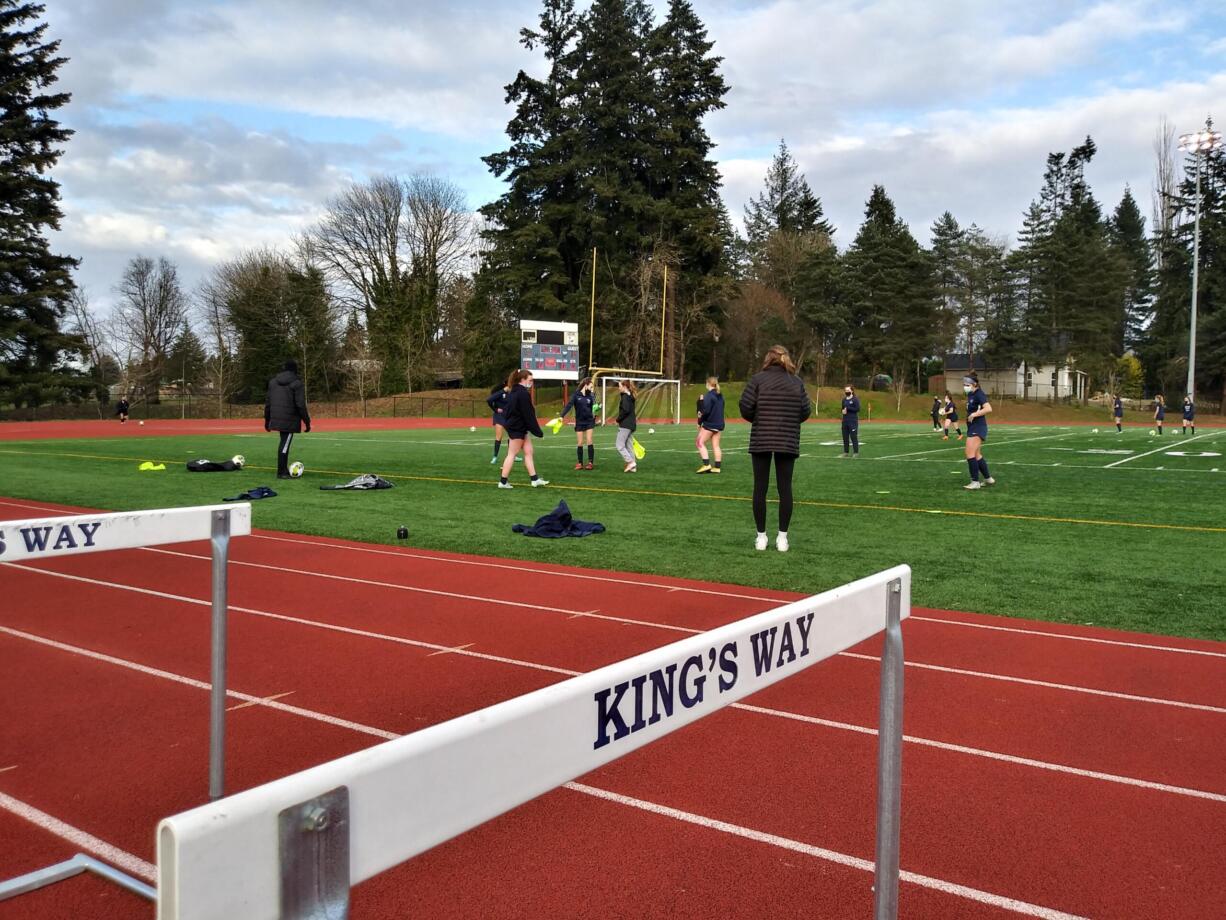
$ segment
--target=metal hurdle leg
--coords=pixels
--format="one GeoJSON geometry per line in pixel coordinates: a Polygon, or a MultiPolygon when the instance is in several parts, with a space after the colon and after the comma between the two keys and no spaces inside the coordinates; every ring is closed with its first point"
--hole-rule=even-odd
{"type": "Polygon", "coordinates": [[[227,623],[228,593],[228,552],[230,536],[230,515],[228,510],[219,510],[212,513],[212,610],[211,633],[211,693],[209,791],[210,800],[216,800],[224,796],[224,773],[227,623]]]}
{"type": "Polygon", "coordinates": [[[874,920],[895,920],[898,912],[903,694],[903,650],[901,628],[901,603],[902,581],[897,579],[887,585],[887,621],[882,659],[879,711],[879,744],[877,830],[875,857],[874,920]]]}
{"type": "Polygon", "coordinates": [[[111,866],[85,854],[78,853],[68,860],[0,883],[0,901],[33,891],[72,877],[86,871],[90,871],[138,895],[150,900],[156,900],[157,894],[154,888],[111,866]]]}

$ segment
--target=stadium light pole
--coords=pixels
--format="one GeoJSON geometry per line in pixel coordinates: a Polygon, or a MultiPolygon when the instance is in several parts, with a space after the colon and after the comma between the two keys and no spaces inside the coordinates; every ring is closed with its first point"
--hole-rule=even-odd
{"type": "Polygon", "coordinates": [[[1204,155],[1223,146],[1222,134],[1212,130],[1212,121],[1207,121],[1204,131],[1182,135],[1179,140],[1179,149],[1184,152],[1193,154],[1196,174],[1196,192],[1194,228],[1194,244],[1190,320],[1190,331],[1187,388],[1186,392],[1191,400],[1195,403],[1195,377],[1196,335],[1198,296],[1198,269],[1200,230],[1201,192],[1201,162],[1204,155]]]}

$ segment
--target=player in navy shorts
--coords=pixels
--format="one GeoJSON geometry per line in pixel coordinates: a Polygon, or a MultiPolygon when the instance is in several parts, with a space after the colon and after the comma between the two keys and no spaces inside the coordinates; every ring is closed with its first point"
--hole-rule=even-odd
{"type": "Polygon", "coordinates": [[[993,411],[986,394],[980,387],[977,374],[972,372],[963,378],[963,388],[967,395],[967,429],[965,453],[971,480],[964,488],[971,490],[980,489],[983,484],[994,485],[996,480],[991,477],[987,464],[982,455],[982,446],[988,435],[988,426],[986,415],[993,411]]]}
{"type": "Polygon", "coordinates": [[[1114,397],[1113,406],[1113,415],[1118,434],[1122,432],[1122,427],[1123,407],[1121,398],[1118,394],[1114,397]]]}
{"type": "Polygon", "coordinates": [[[1187,427],[1191,427],[1192,434],[1195,435],[1195,415],[1194,406],[1191,395],[1186,395],[1183,404],[1183,411],[1182,415],[1183,423],[1183,429],[1182,433],[1187,434],[1187,427]]]}
{"type": "Polygon", "coordinates": [[[1155,400],[1154,421],[1155,419],[1157,434],[1160,436],[1163,432],[1162,430],[1165,417],[1165,402],[1163,394],[1157,394],[1155,400]]]}
{"type": "Polygon", "coordinates": [[[563,419],[573,407],[575,414],[576,450],[577,461],[573,469],[578,470],[584,469],[589,470],[594,469],[594,457],[593,432],[595,425],[593,382],[591,377],[585,377],[560,413],[563,419]],[[583,447],[586,439],[587,461],[585,466],[583,459],[583,447]]]}

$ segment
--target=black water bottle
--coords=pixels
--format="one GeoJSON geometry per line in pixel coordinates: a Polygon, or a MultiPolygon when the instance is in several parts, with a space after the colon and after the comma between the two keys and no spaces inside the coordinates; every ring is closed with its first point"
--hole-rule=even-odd
{"type": "Polygon", "coordinates": [[[397,538],[403,540],[408,538],[408,531],[407,526],[401,525],[397,531],[397,538]]]}

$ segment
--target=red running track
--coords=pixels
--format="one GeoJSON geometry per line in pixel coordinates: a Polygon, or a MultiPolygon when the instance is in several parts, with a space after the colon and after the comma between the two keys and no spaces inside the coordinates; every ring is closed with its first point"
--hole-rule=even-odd
{"type": "MultiPolygon", "coordinates": [[[[919,609],[904,627],[907,660],[902,841],[902,916],[932,918],[996,916],[1207,917],[1226,903],[1226,645],[919,609]]],[[[458,838],[355,889],[353,917],[862,917],[871,914],[877,661],[870,641],[458,838]]],[[[792,599],[778,592],[261,532],[232,543],[231,570],[230,715],[228,727],[228,789],[233,792],[542,686],[792,599]]],[[[0,567],[0,692],[5,730],[0,740],[0,879],[94,848],[151,879],[156,820],[201,803],[207,783],[208,551],[202,544],[0,567]]],[[[95,878],[79,878],[0,905],[0,917],[152,917],[148,904],[95,878]]],[[[50,506],[4,501],[0,519],[32,516],[50,506]]]]}

